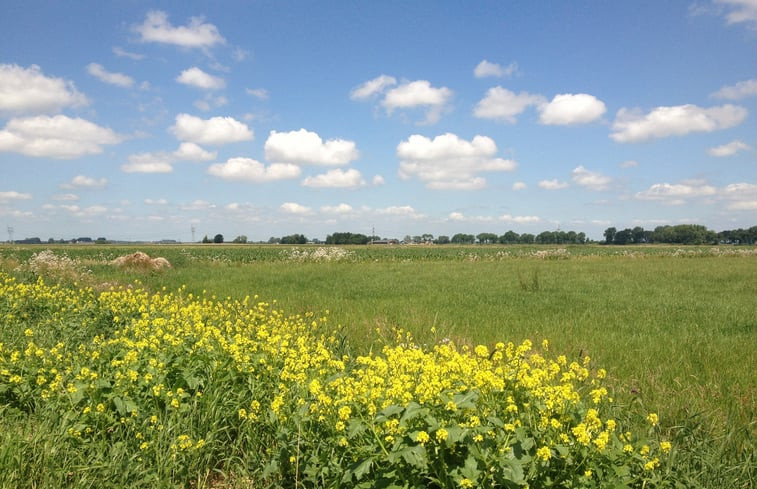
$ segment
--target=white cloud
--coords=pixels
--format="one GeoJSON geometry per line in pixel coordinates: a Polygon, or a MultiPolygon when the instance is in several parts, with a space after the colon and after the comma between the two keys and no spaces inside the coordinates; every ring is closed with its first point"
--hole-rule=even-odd
{"type": "Polygon", "coordinates": [[[155,199],[148,198],[144,200],[144,203],[148,205],[156,205],[163,206],[168,204],[168,202],[165,198],[155,199]]]}
{"type": "Polygon", "coordinates": [[[216,90],[225,88],[226,84],[224,79],[209,74],[197,67],[193,67],[183,71],[176,79],[176,81],[183,84],[206,90],[216,90]]]}
{"type": "Polygon", "coordinates": [[[578,94],[558,94],[549,102],[539,107],[540,115],[540,123],[549,125],[568,125],[589,123],[601,117],[606,112],[606,106],[602,101],[591,95],[582,93],[578,94]]]}
{"type": "Polygon", "coordinates": [[[349,214],[353,212],[353,208],[348,204],[342,203],[335,206],[324,206],[319,209],[323,212],[330,214],[349,214]]]}
{"type": "Polygon", "coordinates": [[[280,206],[280,210],[285,213],[290,214],[303,215],[307,215],[312,214],[312,210],[308,207],[301,205],[297,203],[289,202],[285,202],[280,206]]]}
{"type": "Polygon", "coordinates": [[[578,185],[597,191],[606,190],[613,179],[609,177],[596,172],[589,171],[582,166],[577,166],[572,172],[572,181],[578,185]]]}
{"type": "Polygon", "coordinates": [[[89,188],[104,188],[107,184],[107,179],[103,177],[99,179],[94,178],[83,175],[77,175],[70,182],[65,184],[61,184],[60,187],[66,189],[89,188]]]}
{"type": "Polygon", "coordinates": [[[541,188],[547,190],[557,190],[566,188],[570,185],[566,182],[561,182],[556,179],[550,180],[543,180],[538,182],[537,185],[541,188]]]}
{"type": "Polygon", "coordinates": [[[333,169],[324,174],[308,177],[302,182],[302,186],[318,188],[355,188],[367,185],[359,171],[355,169],[349,169],[345,171],[338,169],[333,169]]]}
{"type": "Polygon", "coordinates": [[[203,111],[208,111],[212,109],[224,106],[228,104],[228,99],[224,96],[211,96],[209,93],[204,99],[195,101],[193,104],[199,109],[203,111]]]}
{"type": "Polygon", "coordinates": [[[387,114],[391,115],[395,109],[402,109],[422,107],[428,107],[426,119],[423,123],[432,124],[438,121],[443,110],[451,97],[453,93],[449,88],[445,87],[436,88],[431,86],[430,82],[426,80],[418,80],[416,81],[408,82],[391,89],[386,94],[381,104],[386,109],[387,114]]]}
{"type": "Polygon", "coordinates": [[[209,152],[193,142],[182,142],[177,150],[173,151],[173,155],[177,160],[186,161],[209,161],[214,160],[217,156],[217,152],[209,152]]]}
{"type": "Polygon", "coordinates": [[[23,193],[15,191],[0,191],[0,203],[6,203],[11,201],[22,200],[30,200],[32,197],[32,195],[28,193],[23,193]]]}
{"type": "Polygon", "coordinates": [[[731,201],[726,207],[730,210],[743,210],[752,211],[757,210],[757,185],[749,183],[737,183],[735,184],[731,184],[722,189],[721,196],[725,199],[731,201]]]}
{"type": "Polygon", "coordinates": [[[57,112],[65,107],[76,107],[89,104],[87,98],[77,91],[73,83],[59,78],[45,76],[37,65],[32,65],[27,69],[14,64],[0,64],[0,112],[15,114],[35,114],[57,112]]]}
{"type": "Polygon", "coordinates": [[[64,115],[48,116],[41,115],[35,117],[11,119],[0,133],[0,152],[15,152],[34,157],[47,157],[59,159],[71,159],[83,156],[102,153],[102,145],[116,144],[122,141],[122,137],[110,129],[102,127],[80,118],[70,118],[64,115]]]}
{"type": "Polygon", "coordinates": [[[751,80],[742,81],[730,86],[725,86],[716,92],[712,94],[713,97],[722,99],[735,100],[757,95],[757,79],[749,79],[751,80]]]}
{"type": "Polygon", "coordinates": [[[715,196],[718,190],[715,187],[707,185],[704,182],[694,181],[692,182],[683,182],[679,184],[674,184],[664,183],[654,184],[648,189],[644,191],[636,193],[635,198],[641,200],[647,200],[660,201],[672,205],[681,205],[685,203],[688,198],[715,196]]]}
{"type": "Polygon", "coordinates": [[[489,89],[483,99],[478,102],[474,110],[474,116],[478,118],[493,119],[511,123],[516,123],[516,117],[526,110],[530,106],[537,106],[546,103],[546,99],[540,95],[530,94],[526,92],[515,93],[500,86],[489,89]]]}
{"type": "Polygon", "coordinates": [[[505,214],[497,218],[502,222],[522,224],[528,224],[540,222],[542,220],[537,216],[513,216],[509,214],[505,214]]]}
{"type": "Polygon", "coordinates": [[[350,98],[354,100],[360,100],[369,98],[377,94],[382,93],[390,86],[396,85],[397,81],[394,77],[382,74],[376,78],[367,81],[354,89],[350,92],[350,98]]]}
{"type": "Polygon", "coordinates": [[[741,123],[747,117],[747,110],[741,107],[728,104],[705,109],[688,103],[687,105],[657,107],[647,114],[643,114],[639,111],[623,108],[619,110],[613,123],[610,137],[617,142],[621,143],[646,141],[650,139],[687,134],[693,132],[709,132],[732,127],[741,123]]]}
{"type": "Polygon", "coordinates": [[[116,56],[121,57],[126,57],[136,61],[143,59],[144,55],[136,53],[129,52],[118,46],[113,46],[112,51],[116,56]]]}
{"type": "Polygon", "coordinates": [[[509,77],[518,71],[518,65],[514,62],[510,63],[508,66],[504,67],[498,64],[490,62],[486,60],[482,60],[474,69],[474,75],[476,78],[493,77],[509,77]]]}
{"type": "Polygon", "coordinates": [[[206,120],[184,113],[176,115],[176,120],[175,125],[171,127],[171,131],[179,140],[203,144],[220,145],[235,142],[252,140],[254,137],[253,131],[245,124],[230,117],[214,117],[206,120]]]}
{"type": "Polygon", "coordinates": [[[296,165],[285,163],[276,163],[266,166],[256,160],[248,158],[238,157],[229,159],[224,163],[219,163],[211,165],[207,170],[208,174],[227,180],[234,181],[242,181],[259,183],[287,179],[291,179],[299,177],[301,173],[300,167],[296,165]]]}
{"type": "Polygon", "coordinates": [[[247,94],[255,97],[261,100],[266,100],[269,98],[269,94],[267,90],[261,88],[255,89],[249,89],[249,88],[245,90],[247,94]]]}
{"type": "Polygon", "coordinates": [[[448,219],[452,221],[461,221],[465,220],[465,215],[459,212],[453,212],[449,214],[448,219]]]}
{"type": "Polygon", "coordinates": [[[390,206],[385,208],[379,209],[375,211],[377,215],[385,215],[397,217],[402,217],[414,219],[421,219],[427,216],[423,214],[419,213],[411,206],[405,205],[407,206],[390,206]]]}
{"type": "Polygon", "coordinates": [[[621,168],[631,168],[636,167],[640,164],[637,161],[633,160],[628,160],[621,162],[618,166],[621,168]]]}
{"type": "Polygon", "coordinates": [[[731,141],[732,142],[719,146],[708,149],[708,154],[712,156],[719,157],[724,157],[731,156],[741,151],[751,150],[751,147],[742,141],[738,140],[731,141]]]}
{"type": "Polygon", "coordinates": [[[379,175],[375,175],[372,180],[372,184],[377,186],[386,184],[385,183],[385,180],[383,176],[379,175]]]}
{"type": "Polygon", "coordinates": [[[264,146],[266,160],[273,162],[288,163],[301,165],[308,164],[336,166],[345,165],[358,158],[359,153],[354,142],[340,139],[331,139],[324,142],[318,134],[304,129],[296,131],[284,132],[271,131],[264,146]]]}
{"type": "Polygon", "coordinates": [[[102,65],[95,63],[90,63],[87,67],[87,72],[91,75],[106,83],[126,88],[130,87],[134,84],[134,80],[130,77],[121,73],[108,72],[102,65]]]}
{"type": "Polygon", "coordinates": [[[477,135],[469,142],[450,132],[436,137],[432,140],[422,135],[411,135],[407,140],[400,143],[397,148],[397,154],[401,161],[399,168],[399,175],[405,179],[416,177],[425,183],[428,189],[449,189],[472,190],[484,187],[486,183],[485,179],[476,175],[481,172],[492,171],[512,171],[517,166],[516,162],[495,157],[497,150],[495,142],[489,137],[477,135]]]}
{"type": "Polygon", "coordinates": [[[140,153],[128,156],[128,162],[124,164],[120,167],[123,172],[130,173],[170,173],[173,171],[171,155],[165,153],[140,153]]]}
{"type": "Polygon", "coordinates": [[[57,201],[77,201],[81,198],[77,195],[72,193],[67,193],[65,194],[55,194],[51,196],[51,199],[57,201]]]}
{"type": "Polygon", "coordinates": [[[225,40],[220,34],[215,25],[206,23],[199,17],[191,17],[189,25],[174,27],[169,23],[167,13],[160,11],[149,11],[146,16],[145,21],[140,25],[135,26],[134,30],[141,35],[141,41],[164,43],[189,48],[209,48],[217,44],[224,44],[225,40]]]}
{"type": "Polygon", "coordinates": [[[524,182],[519,182],[521,181],[513,183],[512,188],[514,191],[518,191],[523,190],[527,188],[527,184],[524,182]]]}
{"type": "Polygon", "coordinates": [[[724,4],[729,7],[726,19],[728,24],[744,23],[748,24],[752,27],[757,27],[757,0],[715,0],[719,3],[724,4]]]}

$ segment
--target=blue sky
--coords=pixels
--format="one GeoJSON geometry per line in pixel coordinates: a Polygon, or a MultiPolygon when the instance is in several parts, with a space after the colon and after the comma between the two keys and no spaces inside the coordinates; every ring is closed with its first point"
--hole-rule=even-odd
{"type": "Polygon", "coordinates": [[[0,10],[0,224],[13,229],[14,237],[67,238],[85,236],[132,240],[189,239],[221,233],[229,240],[243,234],[253,241],[300,232],[313,239],[344,231],[400,238],[406,235],[573,230],[599,240],[605,228],[694,223],[720,230],[754,226],[757,216],[757,0],[603,2],[402,2],[388,1],[60,2],[7,0],[0,10]]]}

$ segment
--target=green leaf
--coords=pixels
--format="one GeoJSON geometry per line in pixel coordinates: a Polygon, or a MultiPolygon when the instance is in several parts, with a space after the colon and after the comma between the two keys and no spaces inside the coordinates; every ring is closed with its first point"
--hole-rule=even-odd
{"type": "Polygon", "coordinates": [[[403,407],[394,405],[391,405],[381,411],[376,415],[375,419],[377,422],[381,422],[385,421],[389,419],[393,416],[403,411],[403,407]]]}
{"type": "Polygon", "coordinates": [[[411,420],[419,416],[423,416],[428,412],[428,408],[424,408],[416,402],[410,402],[406,407],[404,412],[400,420],[400,424],[404,426],[406,422],[411,420]]]}
{"type": "Polygon", "coordinates": [[[342,482],[349,483],[352,479],[353,474],[358,481],[366,475],[370,473],[373,463],[373,457],[370,457],[356,464],[351,468],[347,471],[343,477],[342,482]]]}
{"type": "Polygon", "coordinates": [[[465,462],[464,467],[460,470],[460,474],[464,477],[471,480],[477,480],[481,472],[478,468],[478,464],[476,460],[473,456],[468,456],[465,462]]]}
{"type": "Polygon", "coordinates": [[[120,397],[116,396],[115,395],[112,399],[112,400],[116,409],[119,414],[119,415],[123,416],[127,413],[126,408],[126,406],[124,402],[120,397]]]}
{"type": "Polygon", "coordinates": [[[453,400],[459,409],[472,409],[476,407],[475,401],[479,398],[479,394],[474,391],[469,391],[468,393],[462,394],[454,394],[453,400]]]}
{"type": "Polygon", "coordinates": [[[421,445],[415,445],[410,447],[407,447],[399,451],[399,453],[405,461],[406,463],[419,469],[424,470],[427,468],[428,464],[427,456],[425,448],[421,445]]]}

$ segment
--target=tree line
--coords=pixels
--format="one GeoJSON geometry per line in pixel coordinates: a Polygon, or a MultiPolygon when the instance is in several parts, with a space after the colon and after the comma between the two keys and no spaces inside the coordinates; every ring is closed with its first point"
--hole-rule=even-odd
{"type": "Polygon", "coordinates": [[[728,230],[717,232],[708,229],[702,225],[683,224],[670,226],[672,225],[659,226],[652,230],[646,230],[639,226],[632,228],[627,228],[619,230],[614,227],[607,228],[604,232],[605,244],[626,245],[630,244],[659,243],[694,245],[709,244],[757,244],[757,226],[753,226],[747,229],[728,230]]]}

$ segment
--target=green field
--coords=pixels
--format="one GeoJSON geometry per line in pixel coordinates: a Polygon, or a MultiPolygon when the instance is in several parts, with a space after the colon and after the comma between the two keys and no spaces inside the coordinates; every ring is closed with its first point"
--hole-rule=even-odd
{"type": "Polygon", "coordinates": [[[28,260],[43,247],[0,247],[0,268],[28,281],[38,275],[102,289],[114,284],[129,285],[137,280],[150,291],[183,289],[196,296],[238,299],[255,295],[292,313],[329,311],[329,324],[346,337],[346,350],[355,356],[373,349],[396,327],[411,332],[419,343],[434,344],[449,338],[457,344],[493,346],[498,341],[549,340],[552,351],[564,353],[570,360],[590,356],[593,364],[606,368],[616,404],[638,406],[659,414],[661,430],[679,446],[679,468],[688,487],[751,487],[755,482],[754,447],[757,376],[757,249],[742,247],[652,247],[578,246],[574,247],[446,246],[357,247],[335,248],[231,245],[122,247],[106,246],[66,246],[50,248],[59,256],[68,256],[74,261],[65,270],[31,270],[28,260]],[[163,270],[120,269],[109,264],[112,259],[137,250],[166,258],[173,266],[163,270]]]}

